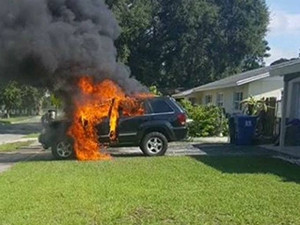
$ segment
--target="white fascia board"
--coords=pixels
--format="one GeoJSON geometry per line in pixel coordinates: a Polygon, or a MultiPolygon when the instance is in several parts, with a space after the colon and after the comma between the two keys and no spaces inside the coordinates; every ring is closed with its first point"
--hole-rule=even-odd
{"type": "Polygon", "coordinates": [[[222,89],[234,87],[238,86],[235,84],[237,83],[231,83],[229,84],[220,85],[209,87],[199,88],[194,90],[193,93],[195,93],[207,91],[222,89]]]}
{"type": "Polygon", "coordinates": [[[236,86],[239,86],[252,82],[262,79],[269,77],[270,77],[270,73],[268,72],[266,73],[260,74],[256,76],[253,76],[239,81],[238,80],[236,84],[238,85],[236,86]]]}
{"type": "Polygon", "coordinates": [[[177,98],[185,97],[193,93],[193,89],[188,90],[183,92],[181,92],[177,94],[172,95],[172,97],[177,98]]]}

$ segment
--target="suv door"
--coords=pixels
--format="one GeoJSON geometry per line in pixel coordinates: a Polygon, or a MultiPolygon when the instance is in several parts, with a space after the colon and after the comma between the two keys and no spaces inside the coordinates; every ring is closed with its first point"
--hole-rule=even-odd
{"type": "Polygon", "coordinates": [[[99,139],[99,141],[102,143],[108,143],[110,142],[109,133],[110,131],[109,120],[110,119],[106,118],[99,124],[98,123],[96,130],[97,128],[97,132],[99,139]]]}
{"type": "Polygon", "coordinates": [[[118,137],[119,143],[120,145],[139,142],[138,141],[138,136],[137,138],[139,128],[142,124],[151,120],[151,116],[149,114],[150,112],[148,100],[143,101],[144,115],[138,116],[125,116],[121,115],[119,120],[118,133],[118,137]]]}

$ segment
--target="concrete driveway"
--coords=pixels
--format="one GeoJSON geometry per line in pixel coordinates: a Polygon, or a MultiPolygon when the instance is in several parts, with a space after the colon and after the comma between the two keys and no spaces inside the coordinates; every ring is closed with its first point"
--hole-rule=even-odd
{"type": "MultiPolygon", "coordinates": [[[[194,142],[175,142],[169,144],[169,148],[166,154],[168,156],[193,156],[197,155],[210,156],[220,156],[224,157],[233,156],[266,156],[271,157],[278,156],[277,152],[269,150],[255,146],[251,146],[247,147],[236,146],[224,143],[213,143],[213,144],[194,142]]],[[[0,173],[8,169],[16,163],[20,162],[33,161],[49,161],[54,160],[50,151],[44,151],[41,146],[36,142],[30,146],[15,152],[0,153],[0,173]]],[[[113,157],[130,157],[143,156],[142,152],[136,147],[125,147],[121,148],[111,148],[107,150],[113,157]]]]}
{"type": "MultiPolygon", "coordinates": [[[[34,133],[38,133],[42,130],[42,126],[40,122],[40,117],[37,116],[17,123],[11,124],[6,124],[0,123],[0,145],[8,143],[18,142],[18,141],[22,142],[32,140],[32,138],[23,138],[27,136],[26,135],[34,133]]],[[[5,153],[0,153],[0,172],[6,170],[10,167],[16,162],[25,161],[36,156],[41,151],[41,147],[36,143],[35,145],[28,147],[30,148],[23,149],[17,152],[5,153]]]]}

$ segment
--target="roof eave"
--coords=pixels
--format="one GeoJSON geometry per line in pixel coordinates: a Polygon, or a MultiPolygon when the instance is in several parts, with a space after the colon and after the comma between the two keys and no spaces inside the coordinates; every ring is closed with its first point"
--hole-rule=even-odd
{"type": "Polygon", "coordinates": [[[239,86],[235,83],[231,84],[222,85],[213,87],[202,88],[200,86],[197,90],[197,88],[194,89],[194,93],[199,92],[214,90],[218,89],[222,89],[227,88],[239,86]]]}
{"type": "Polygon", "coordinates": [[[288,74],[299,73],[300,71],[300,60],[295,60],[293,63],[293,61],[289,63],[284,64],[280,64],[277,66],[273,68],[272,68],[270,72],[271,76],[283,76],[288,74]]]}
{"type": "Polygon", "coordinates": [[[189,89],[191,90],[187,90],[183,92],[182,92],[172,95],[173,98],[183,98],[193,93],[193,89],[189,89]]]}
{"type": "Polygon", "coordinates": [[[239,86],[253,82],[259,80],[270,77],[270,73],[268,72],[261,74],[245,79],[237,81],[236,84],[239,86]]]}

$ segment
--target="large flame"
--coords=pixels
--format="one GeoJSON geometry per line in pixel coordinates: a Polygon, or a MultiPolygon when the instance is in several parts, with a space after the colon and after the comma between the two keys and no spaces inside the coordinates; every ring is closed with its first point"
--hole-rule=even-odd
{"type": "MultiPolygon", "coordinates": [[[[94,82],[92,78],[86,76],[79,79],[78,86],[80,92],[75,99],[73,99],[75,108],[72,120],[72,124],[68,130],[68,134],[74,141],[74,149],[77,159],[82,160],[107,160],[112,159],[110,155],[103,152],[102,146],[98,139],[97,125],[99,125],[104,119],[108,118],[110,130],[109,133],[109,137],[111,141],[117,141],[117,131],[119,115],[121,110],[123,115],[132,116],[142,115],[144,112],[141,102],[138,97],[128,97],[117,84],[110,80],[105,80],[99,83],[94,82]]],[[[141,93],[140,98],[150,97],[150,95],[141,93]]]]}

